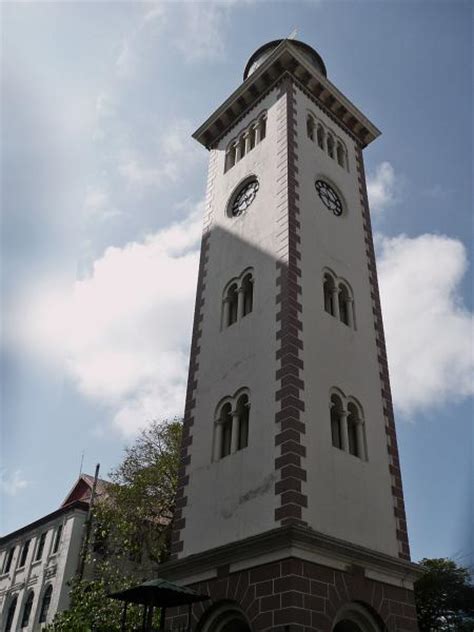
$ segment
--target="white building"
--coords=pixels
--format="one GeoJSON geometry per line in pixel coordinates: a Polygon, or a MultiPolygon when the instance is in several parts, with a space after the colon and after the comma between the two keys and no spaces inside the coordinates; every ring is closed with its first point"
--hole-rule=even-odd
{"type": "MultiPolygon", "coordinates": [[[[85,524],[92,492],[93,478],[87,475],[81,475],[59,509],[5,536],[0,539],[0,632],[32,632],[40,629],[52,621],[56,612],[67,609],[69,602],[69,582],[74,576],[77,570],[80,556],[85,524]]],[[[98,481],[98,493],[103,488],[104,482],[98,481]]]]}

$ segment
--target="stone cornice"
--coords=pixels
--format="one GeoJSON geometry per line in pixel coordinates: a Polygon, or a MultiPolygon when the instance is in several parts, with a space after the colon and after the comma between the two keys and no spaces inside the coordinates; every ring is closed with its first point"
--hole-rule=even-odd
{"type": "Polygon", "coordinates": [[[290,41],[284,40],[259,68],[249,76],[199,128],[193,135],[195,139],[209,149],[224,135],[245,112],[251,108],[284,73],[288,72],[304,85],[311,95],[323,104],[342,125],[350,130],[358,139],[363,148],[380,135],[380,131],[325,77],[314,68],[290,41]]]}
{"type": "Polygon", "coordinates": [[[348,570],[361,567],[410,581],[415,581],[421,573],[417,565],[382,553],[323,534],[305,526],[291,525],[271,530],[242,540],[162,564],[158,569],[159,575],[171,580],[177,580],[230,565],[236,562],[240,564],[246,560],[282,551],[294,550],[305,551],[333,559],[336,565],[345,564],[348,570]]]}

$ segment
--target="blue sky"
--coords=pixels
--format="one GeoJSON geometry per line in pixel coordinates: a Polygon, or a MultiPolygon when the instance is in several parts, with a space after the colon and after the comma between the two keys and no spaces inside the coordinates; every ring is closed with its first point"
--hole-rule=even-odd
{"type": "Polygon", "coordinates": [[[86,472],[100,461],[103,475],[120,460],[123,447],[146,420],[182,414],[207,154],[189,135],[239,85],[247,58],[263,42],[286,36],[297,26],[299,38],[316,48],[326,62],[329,79],[384,132],[366,151],[366,160],[413,559],[447,555],[466,565],[473,561],[472,308],[470,254],[472,243],[472,8],[469,2],[295,1],[291,3],[237,0],[226,2],[173,2],[3,3],[2,8],[2,274],[1,529],[4,534],[56,508],[77,476],[83,451],[86,472]]]}

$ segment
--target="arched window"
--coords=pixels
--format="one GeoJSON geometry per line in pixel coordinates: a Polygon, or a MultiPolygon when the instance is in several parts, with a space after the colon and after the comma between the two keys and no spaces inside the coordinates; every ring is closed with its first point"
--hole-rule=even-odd
{"type": "Polygon", "coordinates": [[[331,275],[326,273],[324,276],[323,293],[324,291],[324,307],[325,311],[334,316],[335,312],[333,299],[335,291],[335,285],[334,280],[331,275]]]}
{"type": "Polygon", "coordinates": [[[239,138],[238,142],[237,159],[238,160],[240,160],[245,154],[245,134],[242,134],[239,138]]]}
{"type": "Polygon", "coordinates": [[[18,595],[15,595],[9,605],[7,613],[5,625],[4,632],[11,632],[17,604],[18,599],[18,595]]]}
{"type": "Polygon", "coordinates": [[[348,427],[349,453],[364,460],[367,460],[365,433],[365,426],[362,412],[359,406],[350,401],[347,407],[348,413],[347,421],[348,427]]]}
{"type": "Polygon", "coordinates": [[[328,133],[327,138],[327,151],[328,155],[332,158],[334,158],[334,147],[335,147],[334,143],[334,139],[332,135],[328,133]]]}
{"type": "Polygon", "coordinates": [[[247,394],[243,394],[238,400],[237,405],[237,410],[239,425],[238,450],[248,447],[249,419],[249,399],[247,394]]]}
{"type": "Polygon", "coordinates": [[[345,166],[345,153],[344,148],[341,142],[337,142],[337,148],[336,152],[337,156],[337,161],[340,166],[344,168],[345,166]]]}
{"type": "Polygon", "coordinates": [[[241,274],[239,279],[234,279],[230,281],[224,293],[222,308],[222,328],[227,327],[231,325],[248,314],[253,310],[253,300],[254,282],[252,270],[248,269],[241,274]]]}
{"type": "Polygon", "coordinates": [[[58,527],[56,532],[53,546],[52,551],[53,554],[57,553],[61,539],[62,533],[62,525],[61,523],[58,527]]]}
{"type": "Polygon", "coordinates": [[[237,321],[238,313],[238,291],[237,284],[233,283],[227,291],[226,296],[224,300],[224,325],[229,326],[237,321]]]}
{"type": "Polygon", "coordinates": [[[221,443],[220,458],[224,458],[231,453],[232,424],[232,408],[230,403],[226,403],[221,410],[221,415],[220,422],[222,426],[221,439],[221,443]]]}
{"type": "Polygon", "coordinates": [[[323,126],[320,124],[318,124],[317,129],[317,143],[319,147],[319,148],[324,150],[325,144],[325,132],[323,126]]]}
{"type": "Polygon", "coordinates": [[[15,548],[13,545],[8,552],[5,557],[5,561],[3,569],[3,573],[7,574],[10,570],[12,563],[15,550],[15,548]]]}
{"type": "Polygon", "coordinates": [[[340,320],[346,325],[350,326],[352,321],[350,313],[351,308],[349,291],[345,285],[341,283],[339,286],[338,296],[339,310],[340,320]]]}
{"type": "Polygon", "coordinates": [[[332,445],[337,448],[341,449],[343,448],[342,441],[342,435],[343,409],[342,402],[339,396],[332,394],[330,402],[330,415],[331,425],[332,445]]]}
{"type": "Polygon", "coordinates": [[[260,133],[259,140],[262,141],[266,136],[266,114],[264,114],[260,117],[259,121],[260,133]]]}
{"type": "Polygon", "coordinates": [[[30,591],[24,605],[22,618],[21,623],[21,627],[23,628],[28,626],[32,608],[33,605],[34,593],[33,591],[30,591]]]}
{"type": "Polygon", "coordinates": [[[348,408],[348,415],[347,420],[348,432],[349,450],[350,454],[360,457],[360,449],[358,443],[358,434],[357,430],[358,418],[358,412],[356,407],[353,403],[349,403],[348,408]]]}
{"type": "Polygon", "coordinates": [[[234,142],[232,142],[229,146],[226,153],[225,167],[225,171],[226,171],[232,167],[233,167],[236,161],[236,147],[234,142]]]}
{"type": "Polygon", "coordinates": [[[219,405],[217,411],[217,417],[214,427],[215,433],[214,437],[213,460],[217,461],[248,446],[249,430],[249,419],[250,407],[249,394],[246,392],[241,392],[245,389],[239,389],[238,393],[231,397],[226,397],[223,404],[219,405]]]}
{"type": "Polygon", "coordinates": [[[24,566],[27,560],[29,549],[30,544],[30,540],[27,540],[24,544],[21,553],[19,561],[18,568],[20,568],[24,566]]]}
{"type": "Polygon", "coordinates": [[[263,112],[256,121],[254,120],[246,129],[241,131],[240,136],[236,139],[232,140],[227,147],[224,163],[224,173],[230,169],[238,162],[261,141],[266,137],[266,112],[263,112]]]}
{"type": "Polygon", "coordinates": [[[248,131],[249,139],[249,150],[251,150],[255,147],[256,143],[256,131],[254,123],[249,129],[248,131]]]}
{"type": "Polygon", "coordinates": [[[39,540],[38,541],[35,559],[37,561],[42,559],[47,532],[43,532],[40,536],[39,540]]]}
{"type": "Polygon", "coordinates": [[[345,604],[336,615],[332,632],[380,632],[387,629],[382,620],[376,612],[369,606],[361,602],[351,602],[345,604]]]}
{"type": "Polygon", "coordinates": [[[43,623],[46,622],[51,600],[52,594],[52,586],[53,585],[49,584],[44,592],[42,601],[39,619],[39,623],[43,623]]]}
{"type": "Polygon", "coordinates": [[[314,141],[314,137],[315,125],[314,118],[309,114],[308,113],[306,123],[307,135],[310,140],[314,141]]]}
{"type": "Polygon", "coordinates": [[[242,315],[245,316],[251,312],[253,308],[253,278],[251,273],[246,274],[242,281],[241,288],[242,293],[243,291],[243,311],[242,315]]]}
{"type": "Polygon", "coordinates": [[[208,608],[201,618],[196,629],[198,629],[203,632],[251,632],[252,628],[244,612],[237,603],[227,599],[219,600],[215,604],[208,608]]]}
{"type": "Polygon", "coordinates": [[[347,326],[355,329],[354,303],[351,289],[350,291],[348,284],[342,279],[335,278],[330,272],[324,272],[323,283],[324,307],[325,311],[343,322],[347,326]]]}

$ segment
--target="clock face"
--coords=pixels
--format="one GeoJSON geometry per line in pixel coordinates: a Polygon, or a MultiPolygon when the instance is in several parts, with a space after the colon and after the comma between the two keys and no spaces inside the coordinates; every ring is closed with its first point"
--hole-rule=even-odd
{"type": "Polygon", "coordinates": [[[316,180],[315,187],[317,191],[319,196],[323,203],[334,215],[338,216],[342,215],[343,209],[342,203],[338,196],[332,187],[326,182],[322,180],[316,180]]]}
{"type": "Polygon", "coordinates": [[[252,179],[243,185],[237,193],[232,203],[230,211],[232,216],[236,217],[242,213],[248,208],[255,198],[259,187],[258,179],[252,179]]]}

